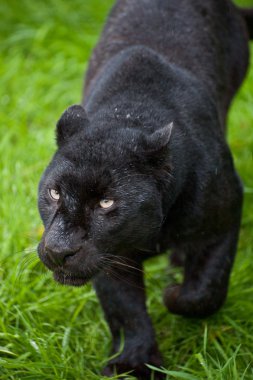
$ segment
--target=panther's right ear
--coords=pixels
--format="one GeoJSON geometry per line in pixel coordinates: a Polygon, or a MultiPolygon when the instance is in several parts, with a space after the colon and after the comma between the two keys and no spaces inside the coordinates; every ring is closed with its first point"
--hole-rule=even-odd
{"type": "Polygon", "coordinates": [[[82,129],[86,127],[89,123],[88,118],[84,109],[81,105],[73,105],[64,112],[61,117],[57,123],[56,130],[56,138],[58,147],[64,144],[69,138],[82,129]]]}

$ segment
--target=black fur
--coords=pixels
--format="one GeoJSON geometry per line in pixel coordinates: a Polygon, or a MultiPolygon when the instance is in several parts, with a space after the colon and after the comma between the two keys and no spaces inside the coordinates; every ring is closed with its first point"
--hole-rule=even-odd
{"type": "MultiPolygon", "coordinates": [[[[152,325],[146,310],[142,263],[145,258],[173,249],[173,261],[184,265],[185,274],[183,283],[167,288],[164,294],[165,305],[174,313],[192,317],[205,317],[217,311],[226,298],[230,273],[235,255],[240,224],[242,200],[242,186],[234,168],[232,157],[224,136],[228,108],[245,75],[248,63],[248,38],[245,23],[239,11],[228,0],[118,0],[110,15],[100,40],[92,56],[87,74],[83,106],[72,106],[63,115],[57,125],[57,151],[41,180],[39,190],[39,209],[46,229],[38,249],[40,258],[54,273],[55,279],[64,284],[81,285],[92,278],[113,337],[113,355],[119,350],[121,338],[124,334],[124,351],[109,363],[103,373],[109,376],[115,372],[131,371],[140,379],[148,379],[151,373],[144,363],[160,366],[162,362],[157,346],[152,325]],[[99,204],[102,199],[113,200],[111,207],[105,209],[99,204]],[[50,195],[50,188],[58,192],[50,195]],[[53,200],[52,196],[61,198],[53,200]]],[[[163,378],[161,374],[156,374],[155,379],[163,378]]]]}
{"type": "Polygon", "coordinates": [[[250,39],[253,39],[253,8],[243,8],[245,9],[240,9],[240,11],[242,15],[246,22],[249,36],[250,39]]]}

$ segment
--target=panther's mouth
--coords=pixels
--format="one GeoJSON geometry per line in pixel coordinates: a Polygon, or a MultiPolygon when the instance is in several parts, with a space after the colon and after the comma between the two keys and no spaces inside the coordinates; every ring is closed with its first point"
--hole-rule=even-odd
{"type": "Polygon", "coordinates": [[[64,285],[77,286],[82,286],[86,284],[93,276],[96,273],[89,273],[89,275],[75,275],[69,272],[66,272],[62,270],[55,270],[54,273],[54,279],[58,282],[64,285]]]}

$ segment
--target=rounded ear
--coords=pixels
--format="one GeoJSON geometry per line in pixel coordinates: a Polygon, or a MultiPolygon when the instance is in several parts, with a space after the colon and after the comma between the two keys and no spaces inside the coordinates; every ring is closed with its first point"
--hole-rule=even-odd
{"type": "Polygon", "coordinates": [[[87,126],[89,122],[88,118],[84,109],[81,105],[73,105],[68,108],[62,115],[57,123],[56,130],[56,135],[57,145],[60,146],[66,142],[72,136],[79,131],[87,126]]]}
{"type": "Polygon", "coordinates": [[[151,134],[147,136],[145,136],[145,139],[146,151],[151,152],[156,152],[160,151],[164,148],[166,148],[170,140],[173,127],[173,122],[172,122],[167,125],[157,130],[151,134]]]}

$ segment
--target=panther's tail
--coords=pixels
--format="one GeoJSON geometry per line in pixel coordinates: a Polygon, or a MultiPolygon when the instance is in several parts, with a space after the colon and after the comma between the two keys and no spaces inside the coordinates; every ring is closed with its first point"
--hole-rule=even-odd
{"type": "Polygon", "coordinates": [[[253,8],[239,8],[241,13],[245,20],[247,25],[249,36],[250,39],[253,39],[253,8]]]}

